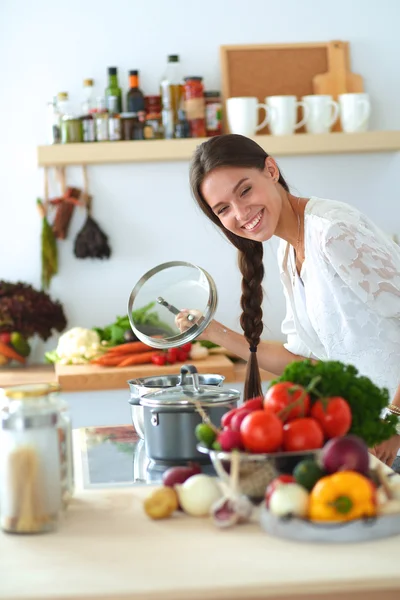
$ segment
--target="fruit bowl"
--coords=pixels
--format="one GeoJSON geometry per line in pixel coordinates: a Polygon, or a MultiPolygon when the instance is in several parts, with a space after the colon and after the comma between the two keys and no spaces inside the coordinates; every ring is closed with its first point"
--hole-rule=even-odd
{"type": "MultiPolygon", "coordinates": [[[[296,452],[278,452],[263,454],[258,454],[242,452],[235,452],[239,457],[239,482],[240,492],[249,498],[253,503],[257,504],[264,500],[267,485],[274,479],[280,475],[287,474],[291,475],[294,469],[299,462],[305,459],[317,459],[321,449],[296,452]]],[[[230,469],[233,453],[229,452],[219,451],[208,448],[205,444],[200,443],[196,446],[199,452],[209,455],[215,470],[219,478],[228,485],[230,477],[230,469]]]]}

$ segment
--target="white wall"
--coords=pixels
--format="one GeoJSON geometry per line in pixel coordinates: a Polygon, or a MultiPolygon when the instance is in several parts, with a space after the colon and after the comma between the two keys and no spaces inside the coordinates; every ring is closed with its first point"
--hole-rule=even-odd
{"type": "MultiPolygon", "coordinates": [[[[352,70],[363,75],[373,103],[372,129],[400,129],[399,35],[400,3],[396,0],[340,0],[320,2],[313,0],[153,0],[146,2],[135,0],[52,0],[0,0],[0,278],[28,281],[39,287],[40,275],[39,245],[40,225],[34,199],[43,192],[42,172],[36,166],[36,146],[45,142],[45,104],[55,93],[66,89],[77,106],[81,101],[82,79],[93,76],[99,93],[105,88],[107,66],[118,65],[121,82],[126,89],[128,69],[140,68],[142,89],[148,94],[157,93],[167,54],[179,53],[186,73],[204,75],[207,89],[220,87],[219,51],[220,44],[271,43],[341,39],[351,41],[352,70]]],[[[220,296],[218,315],[228,326],[238,327],[240,283],[234,250],[196,211],[188,189],[188,163],[167,163],[93,167],[89,171],[90,189],[94,197],[94,215],[110,236],[114,258],[105,262],[79,261],[73,257],[72,241],[84,217],[76,213],[68,240],[60,244],[60,274],[54,279],[50,293],[64,303],[70,325],[95,326],[111,322],[117,314],[123,314],[131,287],[147,269],[170,258],[192,261],[206,268],[216,280],[220,296]]],[[[400,232],[397,175],[400,165],[397,154],[283,158],[279,162],[290,184],[302,195],[320,195],[354,203],[390,232],[400,232]]],[[[266,247],[266,268],[265,337],[277,338],[284,309],[273,248],[266,247]]],[[[68,170],[69,183],[81,184],[79,170],[68,170]]]]}

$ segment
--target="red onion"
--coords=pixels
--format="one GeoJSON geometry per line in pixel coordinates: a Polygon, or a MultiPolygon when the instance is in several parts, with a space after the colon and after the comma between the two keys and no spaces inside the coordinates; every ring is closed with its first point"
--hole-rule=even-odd
{"type": "Polygon", "coordinates": [[[346,436],[333,438],[327,442],[322,451],[322,461],[324,469],[329,473],[334,473],[338,471],[350,470],[358,472],[366,476],[369,471],[369,458],[368,447],[362,439],[354,435],[348,435],[346,436]]]}

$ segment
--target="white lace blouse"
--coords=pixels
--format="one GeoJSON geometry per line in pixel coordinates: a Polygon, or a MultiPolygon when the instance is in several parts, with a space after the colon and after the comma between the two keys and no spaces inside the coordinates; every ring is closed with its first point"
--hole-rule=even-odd
{"type": "Polygon", "coordinates": [[[294,293],[293,261],[289,259],[290,246],[284,240],[280,243],[278,253],[282,281],[286,300],[287,312],[281,330],[287,337],[286,348],[295,354],[320,359],[338,360],[353,365],[363,374],[371,378],[378,386],[387,387],[392,397],[400,383],[400,247],[367,218],[352,206],[339,202],[311,197],[306,206],[304,220],[305,258],[300,275],[304,286],[304,294],[294,293]],[[304,309],[309,317],[304,319],[304,309]]]}

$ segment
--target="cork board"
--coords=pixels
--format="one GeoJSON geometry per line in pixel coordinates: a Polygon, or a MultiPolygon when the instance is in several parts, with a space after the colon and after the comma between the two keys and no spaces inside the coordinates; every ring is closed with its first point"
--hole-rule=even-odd
{"type": "MultiPolygon", "coordinates": [[[[299,101],[303,95],[313,94],[313,76],[328,72],[328,48],[329,42],[317,42],[314,43],[280,44],[274,45],[232,45],[220,47],[220,53],[223,101],[230,97],[241,96],[254,96],[264,103],[266,96],[275,95],[296,95],[299,101]]],[[[346,62],[349,66],[349,43],[345,41],[346,62]]],[[[258,134],[269,134],[268,127],[264,127],[258,134]]],[[[224,118],[224,131],[228,131],[226,122],[224,118]]],[[[304,132],[302,127],[298,132],[304,132]]]]}

